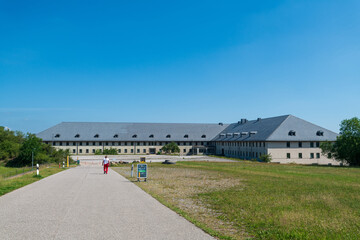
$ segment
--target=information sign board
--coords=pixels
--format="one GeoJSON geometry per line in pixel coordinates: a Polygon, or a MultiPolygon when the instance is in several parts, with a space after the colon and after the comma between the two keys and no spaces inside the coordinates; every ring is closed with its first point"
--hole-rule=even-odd
{"type": "Polygon", "coordinates": [[[137,167],[137,178],[139,182],[141,178],[144,178],[146,182],[147,174],[147,164],[138,164],[137,167]]]}

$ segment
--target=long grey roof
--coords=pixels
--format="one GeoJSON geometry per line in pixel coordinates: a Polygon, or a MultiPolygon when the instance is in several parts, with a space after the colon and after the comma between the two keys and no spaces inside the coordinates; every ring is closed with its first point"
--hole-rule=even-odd
{"type": "Polygon", "coordinates": [[[229,124],[216,124],[170,123],[121,123],[99,122],[63,122],[37,134],[37,137],[41,138],[45,141],[209,141],[226,128],[229,124]],[[74,136],[79,134],[78,139],[74,136]],[[188,138],[183,137],[188,134],[188,138]],[[134,134],[138,137],[133,138],[134,134]],[[97,138],[93,137],[98,134],[97,138]],[[118,137],[114,137],[117,133],[118,137]],[[149,137],[153,134],[153,138],[149,137]],[[170,134],[170,138],[166,137],[170,134]]]}
{"type": "Polygon", "coordinates": [[[326,129],[291,115],[280,116],[249,121],[242,123],[240,122],[231,124],[213,139],[215,141],[335,141],[338,134],[326,129]],[[291,130],[294,134],[288,134],[291,130]]]}

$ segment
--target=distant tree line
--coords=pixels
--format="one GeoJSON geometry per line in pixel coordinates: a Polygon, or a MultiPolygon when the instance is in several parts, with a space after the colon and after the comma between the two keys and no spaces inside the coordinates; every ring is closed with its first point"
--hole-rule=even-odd
{"type": "Polygon", "coordinates": [[[58,150],[48,144],[43,143],[41,139],[37,138],[35,134],[27,133],[26,135],[19,131],[12,131],[4,127],[0,126],[0,160],[6,163],[6,166],[12,167],[16,167],[29,166],[32,164],[32,154],[34,159],[34,164],[39,163],[39,164],[55,162],[61,162],[65,160],[68,155],[70,155],[69,150],[58,150]]]}
{"type": "Polygon", "coordinates": [[[323,155],[328,155],[328,157],[332,157],[339,161],[350,165],[351,166],[360,166],[360,119],[356,117],[352,118],[343,120],[340,125],[340,133],[335,142],[336,143],[330,142],[325,142],[320,145],[323,155]]]}

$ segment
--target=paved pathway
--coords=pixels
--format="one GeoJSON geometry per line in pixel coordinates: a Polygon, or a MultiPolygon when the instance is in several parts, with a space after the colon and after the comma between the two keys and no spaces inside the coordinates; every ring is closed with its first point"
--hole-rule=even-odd
{"type": "Polygon", "coordinates": [[[0,236],[1,240],[10,239],[121,239],[154,239],[159,240],[164,239],[168,240],[175,239],[214,239],[183,218],[161,204],[134,184],[110,169],[108,175],[103,174],[101,167],[77,167],[54,175],[0,197],[0,236]]]}

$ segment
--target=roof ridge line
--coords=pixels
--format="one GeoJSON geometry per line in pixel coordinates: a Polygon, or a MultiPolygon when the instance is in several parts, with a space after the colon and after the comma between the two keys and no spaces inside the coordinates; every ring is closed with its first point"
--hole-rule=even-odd
{"type": "Polygon", "coordinates": [[[291,115],[290,113],[289,115],[285,115],[283,116],[287,116],[278,126],[278,127],[274,129],[274,131],[265,139],[267,140],[271,137],[278,128],[280,128],[280,127],[291,115]]]}

